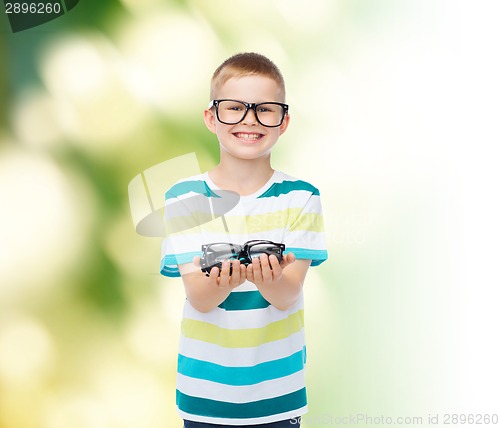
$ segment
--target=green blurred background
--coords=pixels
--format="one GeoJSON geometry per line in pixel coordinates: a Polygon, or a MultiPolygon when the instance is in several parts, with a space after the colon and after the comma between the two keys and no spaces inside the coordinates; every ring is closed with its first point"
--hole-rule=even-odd
{"type": "Polygon", "coordinates": [[[184,296],[181,281],[159,276],[160,239],[137,236],[129,213],[127,186],[134,176],[157,163],[195,151],[202,171],[217,165],[219,145],[204,127],[201,114],[208,102],[210,76],[217,65],[237,51],[258,51],[275,60],[285,77],[293,121],[273,153],[274,167],[314,183],[322,192],[330,259],[320,267],[311,269],[306,286],[309,412],[303,421],[304,428],[338,425],[336,418],[352,415],[423,418],[421,426],[428,426],[429,413],[500,413],[498,330],[498,142],[498,33],[495,29],[500,10],[494,1],[398,0],[209,0],[82,0],[75,9],[51,23],[12,35],[5,13],[0,17],[1,95],[0,124],[0,427],[5,428],[153,428],[182,426],[175,410],[175,375],[178,332],[184,296]]]}

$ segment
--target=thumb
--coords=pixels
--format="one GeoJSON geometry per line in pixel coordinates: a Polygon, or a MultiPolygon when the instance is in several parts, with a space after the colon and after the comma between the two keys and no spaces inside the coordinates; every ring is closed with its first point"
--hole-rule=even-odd
{"type": "Polygon", "coordinates": [[[287,266],[288,265],[292,263],[295,262],[296,258],[296,256],[291,252],[289,253],[284,255],[284,260],[287,266]]]}

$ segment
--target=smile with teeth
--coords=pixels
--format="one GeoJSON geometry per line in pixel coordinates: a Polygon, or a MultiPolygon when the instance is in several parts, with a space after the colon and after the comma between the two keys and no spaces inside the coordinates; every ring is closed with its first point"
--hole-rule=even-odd
{"type": "Polygon", "coordinates": [[[237,138],[242,140],[249,141],[256,141],[260,140],[263,136],[263,134],[255,133],[247,133],[239,132],[234,134],[237,138]]]}

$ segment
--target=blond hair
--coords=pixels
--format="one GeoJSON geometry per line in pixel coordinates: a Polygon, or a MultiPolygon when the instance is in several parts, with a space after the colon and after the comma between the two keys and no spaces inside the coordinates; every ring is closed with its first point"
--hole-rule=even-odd
{"type": "Polygon", "coordinates": [[[263,55],[252,52],[247,53],[239,53],[232,56],[223,62],[215,71],[212,77],[211,82],[210,96],[212,100],[216,98],[216,94],[224,84],[231,78],[252,75],[258,75],[270,78],[277,83],[282,97],[282,101],[285,101],[285,85],[283,77],[278,67],[269,59],[263,55]]]}

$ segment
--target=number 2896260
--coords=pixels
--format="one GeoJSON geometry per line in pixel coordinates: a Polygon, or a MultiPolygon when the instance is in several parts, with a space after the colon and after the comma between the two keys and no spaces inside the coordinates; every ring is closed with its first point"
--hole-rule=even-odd
{"type": "Polygon", "coordinates": [[[57,1],[53,3],[41,3],[43,2],[35,3],[31,3],[7,2],[5,5],[6,9],[5,13],[8,14],[53,14],[53,13],[57,14],[61,12],[61,4],[57,1]]]}

